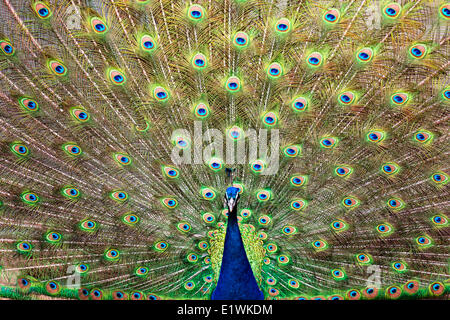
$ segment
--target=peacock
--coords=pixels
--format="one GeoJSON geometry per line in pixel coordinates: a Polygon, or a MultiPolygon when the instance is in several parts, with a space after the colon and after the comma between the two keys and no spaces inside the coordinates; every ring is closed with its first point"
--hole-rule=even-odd
{"type": "Polygon", "coordinates": [[[448,129],[450,92],[450,3],[445,0],[317,0],[1,0],[0,13],[0,297],[11,299],[150,300],[305,300],[448,299],[450,290],[448,129]]]}

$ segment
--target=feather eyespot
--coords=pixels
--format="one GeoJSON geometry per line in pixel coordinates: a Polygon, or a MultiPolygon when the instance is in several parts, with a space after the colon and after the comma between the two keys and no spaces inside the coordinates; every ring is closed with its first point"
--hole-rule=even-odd
{"type": "Polygon", "coordinates": [[[22,241],[22,242],[17,243],[16,247],[19,253],[24,254],[29,254],[32,250],[33,247],[32,247],[31,243],[26,241],[22,241]]]}
{"type": "Polygon", "coordinates": [[[270,64],[267,69],[267,73],[268,77],[272,79],[276,79],[280,78],[283,74],[283,68],[281,65],[281,64],[275,62],[271,64],[270,64]]]}
{"type": "Polygon", "coordinates": [[[123,166],[127,166],[131,164],[132,163],[132,159],[127,155],[122,153],[115,153],[114,155],[113,153],[114,160],[119,164],[123,166]]]}
{"type": "Polygon", "coordinates": [[[252,213],[251,210],[247,209],[243,209],[240,211],[240,215],[244,218],[248,218],[251,217],[252,213]]]}
{"type": "Polygon", "coordinates": [[[84,263],[81,263],[76,266],[76,271],[81,274],[84,274],[88,272],[89,270],[89,265],[84,263]]]}
{"type": "Polygon", "coordinates": [[[231,93],[233,93],[238,92],[241,88],[241,83],[239,78],[235,76],[232,76],[228,78],[225,85],[226,89],[227,90],[231,93]]]}
{"type": "Polygon", "coordinates": [[[113,300],[126,300],[128,299],[128,295],[125,292],[118,290],[115,291],[114,290],[112,294],[113,300]]]}
{"type": "Polygon", "coordinates": [[[445,290],[445,287],[441,282],[437,281],[435,282],[434,282],[429,285],[429,289],[430,293],[434,295],[435,296],[439,296],[443,294],[445,290]]]}
{"type": "Polygon", "coordinates": [[[270,190],[261,190],[257,192],[256,196],[258,201],[263,202],[269,201],[272,197],[272,194],[270,190]]]}
{"type": "Polygon", "coordinates": [[[210,188],[202,188],[201,193],[203,199],[208,200],[214,200],[216,196],[216,195],[215,191],[210,188]]]}
{"type": "Polygon", "coordinates": [[[327,299],[330,300],[344,300],[344,297],[340,295],[332,295],[327,299]]]}
{"type": "Polygon", "coordinates": [[[334,24],[338,22],[340,17],[340,12],[336,9],[331,9],[324,13],[323,18],[324,21],[329,24],[334,24]]]}
{"type": "Polygon", "coordinates": [[[403,201],[401,199],[397,198],[392,198],[388,199],[387,203],[389,207],[390,208],[394,210],[398,210],[403,209],[405,205],[403,201]]]}
{"type": "Polygon", "coordinates": [[[102,300],[103,296],[103,291],[99,289],[95,288],[91,291],[90,295],[93,301],[94,300],[102,300]]]}
{"type": "Polygon", "coordinates": [[[291,209],[298,211],[304,209],[307,205],[307,201],[302,199],[297,199],[292,201],[291,200],[290,205],[291,209]]]}
{"type": "Polygon", "coordinates": [[[163,198],[161,201],[163,205],[169,209],[173,209],[177,207],[178,205],[178,201],[176,199],[172,198],[163,198]]]}
{"type": "Polygon", "coordinates": [[[398,286],[391,286],[386,289],[386,295],[387,297],[392,299],[396,299],[400,297],[402,292],[401,288],[398,286]]]}
{"type": "Polygon", "coordinates": [[[229,129],[228,130],[228,137],[233,140],[240,140],[244,135],[243,136],[243,131],[240,127],[236,126],[234,126],[229,129]]]}
{"type": "Polygon", "coordinates": [[[288,284],[291,288],[295,289],[298,289],[300,285],[298,280],[296,279],[290,279],[288,280],[288,284]]]}
{"type": "Polygon", "coordinates": [[[380,143],[385,139],[386,135],[384,131],[378,130],[370,130],[366,135],[367,141],[375,143],[380,143]]]}
{"type": "Polygon", "coordinates": [[[85,288],[80,288],[78,291],[78,297],[82,300],[88,300],[90,296],[90,291],[85,288]]]}
{"type": "Polygon", "coordinates": [[[135,269],[134,274],[139,277],[144,277],[148,275],[149,273],[149,269],[147,267],[143,266],[139,266],[135,269]]]}
{"type": "Polygon", "coordinates": [[[120,71],[116,69],[112,69],[111,67],[108,72],[108,77],[112,84],[120,86],[125,84],[127,79],[126,78],[124,74],[120,71]]]}
{"type": "Polygon", "coordinates": [[[275,25],[275,31],[279,34],[285,34],[290,32],[291,26],[291,22],[286,18],[282,18],[277,21],[275,25]]]}
{"type": "Polygon", "coordinates": [[[266,226],[270,224],[271,220],[271,218],[269,216],[265,215],[262,216],[258,218],[258,223],[263,226],[266,226]]]}
{"type": "Polygon", "coordinates": [[[194,263],[198,261],[198,255],[197,255],[194,253],[189,253],[186,258],[187,258],[188,262],[194,263]]]}
{"type": "Polygon", "coordinates": [[[271,127],[276,125],[278,120],[278,119],[277,115],[273,112],[267,112],[263,117],[263,122],[266,126],[271,127]]]}
{"type": "Polygon", "coordinates": [[[267,243],[266,249],[268,252],[273,253],[277,251],[278,250],[278,246],[277,245],[273,243],[269,243],[268,245],[267,243]]]}
{"type": "Polygon", "coordinates": [[[417,237],[415,240],[417,245],[422,248],[427,248],[433,245],[432,241],[431,237],[430,237],[426,235],[424,235],[417,237]]]}
{"type": "Polygon", "coordinates": [[[19,98],[19,102],[22,107],[27,111],[29,111],[34,112],[39,110],[39,104],[34,100],[30,98],[26,98],[24,97],[20,99],[19,98]]]}
{"type": "Polygon", "coordinates": [[[202,217],[204,222],[210,224],[210,223],[214,223],[215,221],[215,216],[213,214],[209,213],[204,213],[202,217]]]}
{"type": "Polygon", "coordinates": [[[277,262],[281,264],[286,264],[290,262],[290,258],[286,255],[279,255],[277,258],[277,262]]]}
{"type": "Polygon", "coordinates": [[[67,198],[73,200],[79,198],[81,195],[80,191],[75,187],[68,186],[68,187],[63,188],[61,191],[62,195],[67,198]]]}
{"type": "Polygon", "coordinates": [[[9,42],[5,40],[0,40],[0,46],[1,52],[7,56],[11,56],[14,55],[15,51],[15,49],[13,45],[9,42]]]}
{"type": "Polygon", "coordinates": [[[31,278],[26,277],[22,277],[17,280],[17,284],[21,291],[23,291],[27,292],[31,288],[32,282],[31,278]]]}
{"type": "Polygon", "coordinates": [[[156,43],[152,37],[148,35],[142,35],[140,39],[140,47],[144,52],[151,53],[156,49],[156,43]]]}
{"type": "Polygon", "coordinates": [[[183,232],[187,232],[191,231],[191,225],[189,223],[185,222],[180,222],[177,226],[178,230],[182,231],[183,232]]]}
{"type": "Polygon", "coordinates": [[[373,50],[370,48],[366,47],[361,49],[356,53],[356,56],[358,60],[358,62],[365,63],[366,63],[371,61],[373,57],[373,50]]]}
{"type": "Polygon", "coordinates": [[[444,4],[440,6],[439,11],[441,17],[445,19],[450,19],[450,4],[444,4]]]}
{"type": "Polygon", "coordinates": [[[83,231],[92,232],[98,229],[98,225],[95,221],[90,219],[87,219],[80,222],[80,229],[83,231]]]}
{"type": "Polygon", "coordinates": [[[22,157],[28,156],[30,151],[29,150],[27,146],[21,143],[14,143],[10,146],[10,150],[16,155],[22,157]]]}
{"type": "Polygon", "coordinates": [[[49,68],[55,75],[59,76],[63,76],[67,74],[67,70],[65,66],[60,62],[55,60],[49,60],[47,63],[47,64],[49,68]]]}
{"type": "Polygon", "coordinates": [[[191,61],[193,67],[198,70],[202,70],[207,67],[207,59],[205,55],[201,53],[198,53],[194,55],[191,61]]]}
{"type": "Polygon", "coordinates": [[[335,174],[339,177],[347,177],[351,175],[354,169],[349,166],[343,165],[341,166],[337,166],[334,171],[335,174]]]}
{"type": "Polygon", "coordinates": [[[299,145],[292,145],[287,147],[283,149],[283,151],[286,157],[290,157],[291,158],[296,157],[300,154],[301,150],[301,146],[299,145]]]}
{"type": "Polygon", "coordinates": [[[317,251],[322,251],[327,249],[328,247],[328,245],[326,241],[320,240],[316,240],[311,243],[311,244],[313,248],[317,251]]]}
{"type": "Polygon", "coordinates": [[[189,281],[185,283],[184,288],[189,291],[193,290],[195,287],[195,283],[191,281],[189,281]]]}
{"type": "Polygon", "coordinates": [[[61,288],[58,282],[54,281],[50,281],[46,283],[45,288],[50,295],[55,295],[59,293],[61,289],[61,288]]]}
{"type": "Polygon", "coordinates": [[[90,21],[90,25],[94,33],[99,35],[103,35],[107,33],[108,31],[108,27],[105,21],[101,18],[97,17],[93,17],[90,21]]]}
{"type": "Polygon", "coordinates": [[[82,150],[78,145],[71,143],[67,143],[62,146],[64,151],[69,155],[72,156],[79,156],[82,154],[82,150]]]}
{"type": "Polygon", "coordinates": [[[434,215],[431,219],[432,223],[437,226],[439,227],[443,227],[448,225],[448,218],[445,216],[441,214],[437,215],[434,215]]]}
{"type": "Polygon", "coordinates": [[[363,294],[366,298],[371,299],[373,299],[377,297],[378,293],[378,288],[374,287],[367,287],[364,291],[363,289],[363,294]]]}
{"type": "Polygon", "coordinates": [[[416,293],[419,289],[419,282],[415,280],[410,280],[405,283],[403,287],[406,292],[411,295],[416,293]]]}
{"type": "Polygon", "coordinates": [[[210,114],[210,109],[208,105],[204,103],[198,103],[194,108],[194,113],[198,119],[203,119],[207,118],[210,114]]]}
{"type": "Polygon", "coordinates": [[[364,253],[360,253],[355,256],[356,257],[356,261],[360,264],[367,265],[372,263],[372,257],[368,254],[364,253]]]}
{"type": "Polygon", "coordinates": [[[425,57],[427,53],[427,47],[423,44],[419,44],[412,46],[409,50],[410,56],[416,59],[421,59],[425,57]]]}
{"type": "Polygon", "coordinates": [[[292,235],[296,233],[297,231],[297,229],[295,227],[291,226],[284,226],[282,229],[283,234],[288,235],[292,235]]]}
{"type": "Polygon", "coordinates": [[[205,11],[203,7],[197,4],[196,4],[189,6],[188,13],[189,19],[193,22],[197,23],[203,19],[205,15],[205,11]]]}
{"type": "Polygon", "coordinates": [[[116,201],[120,202],[124,202],[128,200],[128,194],[124,191],[114,191],[109,194],[110,198],[116,201]]]}
{"type": "Polygon", "coordinates": [[[354,103],[356,99],[356,97],[354,93],[350,91],[346,91],[339,95],[339,99],[338,100],[340,104],[346,105],[350,105],[354,103]]]}
{"type": "Polygon", "coordinates": [[[434,136],[431,132],[424,130],[418,130],[414,135],[414,140],[419,143],[421,144],[425,144],[429,143],[433,140],[434,136]]]}
{"type": "Polygon", "coordinates": [[[33,8],[35,12],[40,19],[47,19],[52,16],[52,12],[50,9],[45,3],[39,1],[33,4],[33,8]]]}
{"type": "Polygon", "coordinates": [[[431,177],[432,182],[433,182],[439,185],[444,185],[448,183],[448,175],[443,172],[435,172],[431,177]]]}
{"type": "Polygon", "coordinates": [[[23,192],[20,197],[22,201],[30,205],[34,205],[39,203],[40,199],[38,195],[36,193],[32,192],[23,192]]]}
{"type": "Polygon", "coordinates": [[[393,233],[394,232],[393,228],[390,224],[384,223],[377,225],[376,230],[381,236],[387,236],[393,233]]]}
{"type": "Polygon", "coordinates": [[[154,248],[156,251],[163,252],[169,247],[169,245],[166,241],[162,240],[163,241],[160,241],[154,244],[154,248]]]}
{"type": "Polygon", "coordinates": [[[393,163],[387,163],[382,165],[381,170],[384,174],[389,175],[391,176],[396,174],[400,171],[400,167],[397,164],[393,163]]]}
{"type": "Polygon", "coordinates": [[[361,297],[361,295],[359,291],[355,289],[350,289],[351,290],[347,291],[347,293],[346,295],[349,300],[359,300],[361,297]]]}
{"type": "Polygon", "coordinates": [[[198,248],[203,251],[208,249],[209,247],[209,245],[207,241],[200,241],[198,244],[198,248]]]}
{"type": "Polygon", "coordinates": [[[318,142],[320,142],[320,146],[323,148],[329,149],[333,148],[337,146],[339,140],[337,138],[333,137],[324,137],[318,142]]]}
{"type": "Polygon", "coordinates": [[[173,167],[169,166],[163,166],[162,169],[163,172],[166,177],[170,179],[175,179],[179,177],[179,170],[173,167]]]}
{"type": "Polygon", "coordinates": [[[250,164],[250,168],[254,174],[255,173],[258,174],[264,171],[265,167],[265,163],[261,160],[255,160],[250,164]]]}
{"type": "Polygon", "coordinates": [[[337,232],[342,232],[349,228],[348,227],[347,223],[345,221],[338,219],[340,220],[336,220],[332,221],[331,225],[330,225],[332,229],[333,230],[337,232]]]}
{"type": "Polygon", "coordinates": [[[358,205],[359,207],[360,202],[357,198],[349,196],[350,197],[345,197],[341,202],[344,207],[348,209],[352,209],[357,207],[358,205]]]}
{"type": "Polygon", "coordinates": [[[60,243],[62,241],[62,237],[60,233],[50,231],[45,234],[45,240],[49,242],[54,244],[56,243],[60,243]]]}
{"type": "Polygon", "coordinates": [[[160,102],[164,102],[168,101],[169,97],[169,95],[168,91],[164,88],[160,86],[158,86],[153,89],[153,98],[160,102]]]}
{"type": "Polygon", "coordinates": [[[386,5],[383,9],[383,14],[386,18],[393,19],[397,18],[400,15],[401,11],[401,7],[399,4],[395,3],[393,3],[386,5]]]}
{"type": "Polygon", "coordinates": [[[294,187],[299,187],[303,186],[307,183],[308,179],[308,176],[299,175],[295,175],[290,178],[290,184],[294,187]]]}
{"type": "Polygon", "coordinates": [[[391,265],[393,270],[396,272],[400,273],[404,273],[404,272],[408,271],[407,266],[405,263],[398,261],[394,261],[391,265]]]}
{"type": "Polygon", "coordinates": [[[294,98],[291,104],[292,109],[296,112],[302,112],[307,110],[309,103],[308,99],[304,97],[298,97],[294,98]]]}
{"type": "Polygon", "coordinates": [[[334,280],[339,281],[343,280],[347,277],[346,276],[345,272],[341,269],[334,269],[330,271],[334,280]]]}
{"type": "Polygon", "coordinates": [[[317,52],[313,52],[308,56],[306,60],[309,66],[314,67],[318,67],[322,65],[323,61],[323,57],[321,53],[317,52]]]}
{"type": "Polygon", "coordinates": [[[147,300],[158,300],[162,299],[160,297],[156,295],[151,293],[151,294],[148,295],[147,300]]]}
{"type": "Polygon", "coordinates": [[[84,123],[84,122],[88,122],[90,120],[90,116],[88,112],[85,112],[87,111],[83,109],[78,107],[75,107],[71,109],[70,112],[73,118],[78,121],[84,123]]]}
{"type": "Polygon", "coordinates": [[[233,42],[234,46],[238,49],[242,49],[247,47],[249,44],[249,38],[247,33],[243,32],[238,32],[234,35],[233,40],[233,42]]]}
{"type": "Polygon", "coordinates": [[[409,95],[406,93],[405,93],[399,92],[401,93],[396,93],[392,95],[391,96],[391,102],[395,105],[403,105],[407,103],[409,99],[409,95]]]}
{"type": "Polygon", "coordinates": [[[114,249],[107,249],[104,254],[104,258],[109,261],[117,261],[120,257],[120,252],[118,250],[114,249]]]}
{"type": "Polygon", "coordinates": [[[221,170],[223,167],[223,161],[221,159],[217,158],[211,158],[209,162],[209,168],[212,170],[216,172],[221,170]]]}

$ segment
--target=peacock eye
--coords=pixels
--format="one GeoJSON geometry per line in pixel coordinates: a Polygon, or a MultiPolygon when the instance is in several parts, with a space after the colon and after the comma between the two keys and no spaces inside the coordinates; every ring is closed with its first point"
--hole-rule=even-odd
{"type": "Polygon", "coordinates": [[[325,23],[332,24],[334,24],[338,22],[340,16],[340,12],[336,9],[333,9],[326,11],[323,16],[323,21],[324,19],[325,23]]]}
{"type": "Polygon", "coordinates": [[[34,3],[33,8],[36,13],[40,19],[48,19],[52,14],[51,10],[50,9],[45,3],[39,1],[34,3]]]}
{"type": "Polygon", "coordinates": [[[92,17],[90,23],[91,27],[95,34],[102,35],[107,33],[108,31],[108,27],[105,21],[102,19],[98,17],[92,17]]]}
{"type": "Polygon", "coordinates": [[[409,49],[410,55],[410,56],[416,59],[420,59],[424,58],[427,53],[427,47],[423,44],[418,44],[413,46],[409,49]]]}
{"type": "Polygon", "coordinates": [[[401,6],[399,4],[395,3],[390,3],[392,4],[389,4],[383,8],[383,16],[389,19],[393,19],[397,18],[400,14],[401,10],[401,6]]]}
{"type": "Polygon", "coordinates": [[[306,97],[297,97],[295,98],[294,98],[291,104],[292,109],[296,112],[302,112],[306,110],[307,110],[309,103],[306,97]]]}
{"type": "Polygon", "coordinates": [[[286,18],[282,18],[277,21],[275,25],[275,31],[279,34],[285,34],[289,32],[291,27],[291,22],[286,18]]]}
{"type": "Polygon", "coordinates": [[[192,66],[197,70],[201,70],[204,69],[207,65],[207,59],[205,55],[201,53],[198,53],[194,55],[191,61],[192,66]]]}
{"type": "Polygon", "coordinates": [[[242,49],[248,46],[249,42],[249,38],[246,32],[238,32],[234,35],[233,42],[234,46],[238,49],[242,49]]]}
{"type": "Polygon", "coordinates": [[[307,58],[307,62],[310,67],[319,67],[323,62],[323,57],[321,53],[317,52],[312,52],[307,58]]]}
{"type": "Polygon", "coordinates": [[[190,18],[191,22],[197,23],[203,19],[205,15],[205,11],[203,7],[197,4],[196,4],[189,6],[188,12],[189,20],[190,18]]]}

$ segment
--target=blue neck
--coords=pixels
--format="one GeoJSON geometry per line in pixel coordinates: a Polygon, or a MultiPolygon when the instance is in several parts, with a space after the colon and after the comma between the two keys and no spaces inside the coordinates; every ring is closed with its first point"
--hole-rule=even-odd
{"type": "Polygon", "coordinates": [[[250,264],[246,255],[237,220],[236,207],[229,213],[222,262],[218,283],[211,297],[212,300],[263,300],[264,296],[262,292],[259,288],[252,271],[250,264]]]}

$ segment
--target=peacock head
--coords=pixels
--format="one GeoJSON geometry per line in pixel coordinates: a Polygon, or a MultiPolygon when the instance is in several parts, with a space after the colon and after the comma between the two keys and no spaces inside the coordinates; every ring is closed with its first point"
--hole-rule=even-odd
{"type": "Polygon", "coordinates": [[[239,199],[239,188],[238,188],[231,186],[226,189],[225,200],[226,204],[228,208],[229,212],[232,212],[235,208],[239,199]]]}

